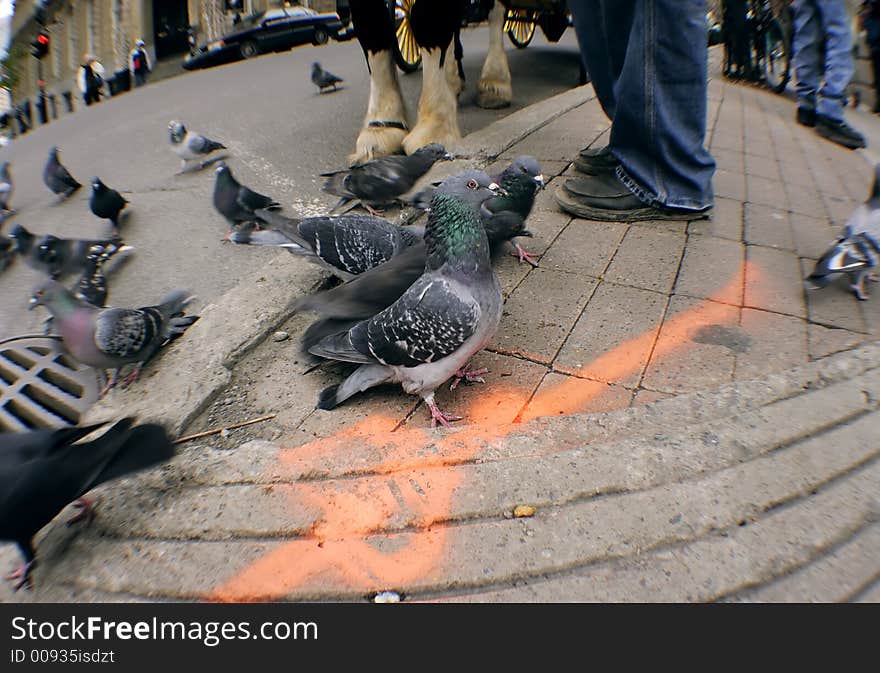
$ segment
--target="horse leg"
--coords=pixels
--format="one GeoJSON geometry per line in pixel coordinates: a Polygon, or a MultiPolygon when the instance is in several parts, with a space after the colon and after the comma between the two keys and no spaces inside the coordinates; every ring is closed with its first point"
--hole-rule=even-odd
{"type": "Polygon", "coordinates": [[[352,22],[356,27],[358,38],[366,56],[370,74],[370,97],[364,124],[356,142],[356,151],[348,158],[352,164],[361,163],[377,157],[400,152],[408,130],[405,107],[401,93],[391,50],[396,40],[392,19],[383,0],[351,0],[350,6],[352,22]]]}
{"type": "Polygon", "coordinates": [[[505,9],[500,0],[496,0],[488,18],[489,24],[489,47],[486,59],[483,66],[480,79],[477,84],[477,103],[480,107],[492,109],[505,107],[510,105],[512,98],[511,78],[508,60],[503,44],[505,9]]]}
{"type": "Polygon", "coordinates": [[[422,58],[423,81],[418,110],[418,123],[403,141],[404,151],[411,153],[427,144],[436,142],[449,147],[461,138],[457,120],[457,94],[460,89],[451,85],[457,78],[453,39],[460,26],[462,10],[461,3],[451,3],[447,0],[419,0],[413,5],[410,21],[414,36],[420,47],[422,58]]]}

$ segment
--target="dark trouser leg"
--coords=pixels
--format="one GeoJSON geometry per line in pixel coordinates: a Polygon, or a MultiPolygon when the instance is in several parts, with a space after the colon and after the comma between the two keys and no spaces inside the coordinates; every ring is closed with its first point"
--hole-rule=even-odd
{"type": "Polygon", "coordinates": [[[875,100],[873,108],[873,112],[880,112],[880,49],[872,49],[871,54],[875,100]]]}

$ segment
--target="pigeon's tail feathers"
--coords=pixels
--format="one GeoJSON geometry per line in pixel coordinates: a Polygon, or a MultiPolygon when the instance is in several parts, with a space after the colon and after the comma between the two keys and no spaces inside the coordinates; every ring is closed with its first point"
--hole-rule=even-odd
{"type": "Polygon", "coordinates": [[[295,252],[303,251],[301,245],[293,241],[284,233],[278,230],[272,229],[261,229],[252,231],[234,231],[230,237],[230,241],[237,244],[260,246],[279,247],[285,248],[295,252]]]}
{"type": "Polygon", "coordinates": [[[196,315],[187,315],[185,316],[177,316],[173,317],[169,320],[167,334],[168,332],[168,339],[170,340],[183,335],[187,328],[196,322],[200,316],[196,315]]]}
{"type": "Polygon", "coordinates": [[[316,356],[327,359],[362,364],[370,364],[375,362],[375,359],[358,351],[353,345],[349,331],[329,335],[310,348],[308,352],[316,356]]]}
{"type": "Polygon", "coordinates": [[[168,294],[158,306],[156,307],[165,318],[169,320],[173,317],[181,315],[186,307],[196,299],[196,296],[182,289],[177,289],[168,294]]]}
{"type": "Polygon", "coordinates": [[[376,386],[391,381],[394,372],[388,367],[380,364],[368,364],[359,367],[341,384],[326,388],[319,394],[318,408],[325,410],[331,410],[355,394],[376,386]]]}
{"type": "Polygon", "coordinates": [[[253,210],[255,215],[262,223],[268,224],[270,228],[283,231],[296,230],[301,220],[297,218],[291,218],[274,212],[275,208],[262,208],[253,210]]]}
{"type": "Polygon", "coordinates": [[[347,319],[323,318],[313,322],[304,332],[301,338],[301,349],[303,354],[312,356],[311,349],[316,346],[327,337],[336,334],[344,333],[360,321],[357,319],[347,319]]]}
{"type": "Polygon", "coordinates": [[[347,199],[356,198],[348,189],[345,181],[350,173],[346,170],[321,175],[327,178],[322,188],[324,192],[347,199]]]}
{"type": "Polygon", "coordinates": [[[227,149],[227,147],[221,143],[207,138],[205,138],[204,153],[209,153],[214,151],[223,149],[227,149]]]}
{"type": "Polygon", "coordinates": [[[122,428],[117,424],[96,440],[95,444],[111,444],[117,447],[113,452],[113,456],[97,476],[92,486],[139,471],[170,460],[175,454],[174,446],[162,426],[155,424],[145,424],[129,429],[130,419],[125,420],[129,422],[122,428]]]}

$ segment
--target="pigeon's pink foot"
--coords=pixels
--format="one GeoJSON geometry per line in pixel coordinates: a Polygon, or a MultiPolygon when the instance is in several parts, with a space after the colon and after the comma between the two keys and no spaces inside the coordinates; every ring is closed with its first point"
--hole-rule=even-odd
{"type": "Polygon", "coordinates": [[[433,429],[438,423],[445,427],[450,427],[448,423],[452,422],[462,420],[462,417],[444,413],[439,409],[433,399],[433,394],[430,398],[426,398],[425,401],[428,406],[431,413],[432,420],[431,423],[433,429]]]}
{"type": "Polygon", "coordinates": [[[5,580],[13,582],[13,590],[17,591],[23,587],[30,588],[32,585],[30,575],[36,564],[36,560],[35,559],[23,564],[11,573],[5,576],[5,580]]]}
{"type": "Polygon", "coordinates": [[[110,390],[116,386],[117,382],[117,370],[106,370],[110,373],[105,373],[105,382],[99,394],[99,399],[103,399],[110,390]]]}
{"type": "Polygon", "coordinates": [[[123,380],[125,387],[127,387],[137,379],[141,371],[142,367],[142,363],[138,363],[132,372],[126,376],[123,380]]]}
{"type": "Polygon", "coordinates": [[[490,371],[488,368],[482,368],[475,370],[469,370],[470,364],[468,363],[456,372],[453,383],[450,386],[450,391],[455,390],[461,381],[465,381],[467,383],[486,383],[482,376],[490,371]]]}
{"type": "Polygon", "coordinates": [[[374,208],[368,204],[362,202],[362,204],[368,212],[372,215],[376,217],[380,217],[384,215],[384,210],[374,208]]]}
{"type": "Polygon", "coordinates": [[[880,282],[880,276],[878,276],[878,274],[872,272],[867,275],[867,278],[869,281],[877,283],[880,282]]]}
{"type": "Polygon", "coordinates": [[[533,267],[538,267],[537,255],[528,252],[517,242],[513,241],[516,252],[511,254],[514,256],[518,257],[520,263],[525,262],[529,263],[533,267]]]}
{"type": "Polygon", "coordinates": [[[94,520],[96,513],[95,507],[99,501],[96,499],[91,499],[82,497],[73,503],[74,508],[80,510],[67,521],[67,525],[69,526],[82,520],[86,520],[89,525],[94,520]]]}

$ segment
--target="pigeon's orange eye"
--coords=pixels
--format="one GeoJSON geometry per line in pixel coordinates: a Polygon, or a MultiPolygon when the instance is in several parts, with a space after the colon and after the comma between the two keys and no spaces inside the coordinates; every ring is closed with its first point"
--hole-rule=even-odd
{"type": "Polygon", "coordinates": [[[476,180],[470,179],[467,184],[467,188],[473,190],[477,189],[479,185],[478,184],[476,180]]]}

